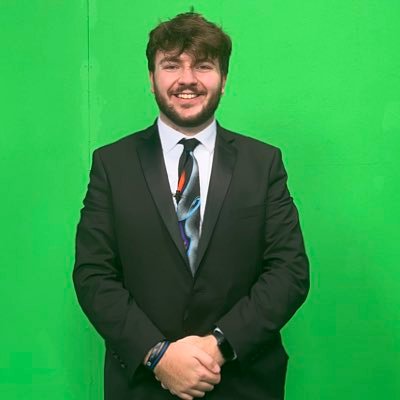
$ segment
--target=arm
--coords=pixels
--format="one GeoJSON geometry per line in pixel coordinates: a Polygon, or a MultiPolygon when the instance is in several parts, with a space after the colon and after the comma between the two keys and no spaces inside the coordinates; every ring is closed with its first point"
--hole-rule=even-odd
{"type": "Polygon", "coordinates": [[[236,353],[239,361],[251,360],[261,348],[267,346],[268,341],[272,339],[288,321],[304,301],[307,295],[309,287],[309,267],[299,223],[297,210],[287,189],[287,175],[282,162],[281,154],[278,149],[274,156],[269,173],[268,190],[266,200],[265,234],[262,272],[250,290],[248,295],[242,298],[223,316],[215,323],[222,331],[236,353]]]}
{"type": "Polygon", "coordinates": [[[118,256],[116,240],[114,230],[113,210],[109,182],[98,150],[93,153],[93,160],[88,188],[77,230],[76,243],[76,258],[73,275],[73,279],[79,303],[90,321],[112,350],[116,352],[121,362],[121,367],[125,369],[131,377],[142,362],[148,350],[156,343],[164,339],[163,335],[139,307],[123,285],[121,268],[118,256]]]}

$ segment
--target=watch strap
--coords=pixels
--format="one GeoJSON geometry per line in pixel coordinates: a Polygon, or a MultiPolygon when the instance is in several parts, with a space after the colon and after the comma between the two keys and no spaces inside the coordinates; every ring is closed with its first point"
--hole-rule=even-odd
{"type": "Polygon", "coordinates": [[[218,347],[221,353],[225,360],[226,361],[231,361],[235,359],[235,355],[236,355],[232,347],[225,337],[223,333],[219,328],[215,328],[212,332],[211,334],[216,338],[218,347]]]}

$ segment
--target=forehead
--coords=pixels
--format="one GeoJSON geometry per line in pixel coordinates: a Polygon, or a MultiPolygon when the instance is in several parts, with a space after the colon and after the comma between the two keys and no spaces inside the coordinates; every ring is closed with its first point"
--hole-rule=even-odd
{"type": "Polygon", "coordinates": [[[155,64],[159,64],[163,62],[173,61],[180,62],[187,62],[193,64],[197,62],[204,61],[208,61],[218,65],[218,60],[213,58],[205,57],[197,57],[193,55],[186,52],[180,53],[172,51],[164,52],[166,51],[157,50],[155,57],[155,64]]]}

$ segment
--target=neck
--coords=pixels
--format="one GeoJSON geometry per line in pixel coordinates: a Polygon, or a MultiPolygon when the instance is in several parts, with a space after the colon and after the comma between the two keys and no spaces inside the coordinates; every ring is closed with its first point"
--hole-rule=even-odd
{"type": "Polygon", "coordinates": [[[177,125],[174,123],[167,117],[161,112],[160,113],[160,119],[167,125],[186,136],[193,136],[200,132],[209,126],[213,121],[214,120],[214,116],[213,115],[210,119],[203,123],[195,127],[185,127],[177,125]]]}

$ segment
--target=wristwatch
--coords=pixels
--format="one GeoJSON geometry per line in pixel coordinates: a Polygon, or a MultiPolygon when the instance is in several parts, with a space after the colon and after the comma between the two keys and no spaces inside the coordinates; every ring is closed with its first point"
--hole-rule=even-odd
{"type": "Polygon", "coordinates": [[[216,327],[211,333],[215,338],[216,338],[218,347],[221,353],[225,360],[226,361],[231,361],[235,359],[236,355],[232,347],[226,339],[224,335],[220,329],[216,327]]]}

